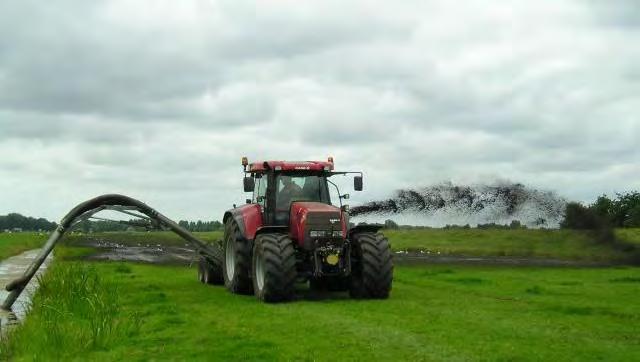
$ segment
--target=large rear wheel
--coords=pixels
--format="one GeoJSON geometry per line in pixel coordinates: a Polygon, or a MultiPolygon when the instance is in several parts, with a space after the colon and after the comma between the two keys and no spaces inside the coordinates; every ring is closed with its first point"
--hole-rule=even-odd
{"type": "Polygon", "coordinates": [[[296,257],[293,242],[286,234],[267,233],[259,235],[255,241],[253,252],[252,276],[254,293],[258,299],[269,303],[289,301],[295,296],[295,282],[297,274],[296,267],[296,257]]]}
{"type": "Polygon", "coordinates": [[[388,240],[380,233],[363,232],[354,235],[352,239],[352,267],[350,289],[350,294],[353,298],[372,299],[384,299],[388,298],[392,287],[393,269],[392,255],[388,240]]]}
{"type": "Polygon", "coordinates": [[[242,237],[238,225],[233,219],[229,219],[225,224],[225,232],[223,244],[224,258],[224,268],[223,266],[224,283],[227,289],[233,293],[240,294],[250,294],[254,291],[250,277],[251,249],[249,242],[242,237]]]}

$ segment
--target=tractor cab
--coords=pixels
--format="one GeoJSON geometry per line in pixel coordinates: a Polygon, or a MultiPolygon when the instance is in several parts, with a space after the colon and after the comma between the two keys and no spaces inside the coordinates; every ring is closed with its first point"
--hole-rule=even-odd
{"type": "Polygon", "coordinates": [[[332,205],[328,178],[335,174],[333,171],[334,165],[331,157],[327,162],[313,161],[295,161],[291,162],[277,161],[268,161],[249,164],[243,159],[246,175],[244,182],[245,192],[253,192],[252,199],[248,203],[260,205],[263,225],[280,226],[289,226],[291,221],[291,207],[296,202],[305,202],[318,203],[326,205],[332,205]]]}

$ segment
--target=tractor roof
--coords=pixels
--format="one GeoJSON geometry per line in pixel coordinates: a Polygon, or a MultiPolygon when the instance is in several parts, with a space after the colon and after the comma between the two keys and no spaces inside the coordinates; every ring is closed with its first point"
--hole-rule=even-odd
{"type": "Polygon", "coordinates": [[[248,172],[263,172],[272,169],[279,171],[331,171],[335,168],[333,162],[321,161],[261,161],[259,162],[253,162],[249,164],[248,172]]]}

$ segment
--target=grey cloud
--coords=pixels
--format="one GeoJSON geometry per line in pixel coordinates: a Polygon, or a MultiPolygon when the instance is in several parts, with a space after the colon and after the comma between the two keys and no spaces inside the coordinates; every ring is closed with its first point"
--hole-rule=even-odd
{"type": "Polygon", "coordinates": [[[640,124],[636,111],[640,105],[640,50],[630,45],[639,41],[633,2],[517,2],[510,6],[471,1],[463,5],[442,1],[355,3],[347,7],[342,2],[304,3],[175,2],[115,1],[85,2],[67,0],[53,5],[26,1],[0,3],[0,171],[0,212],[13,210],[10,205],[37,205],[23,196],[29,187],[46,199],[45,216],[54,217],[64,209],[53,197],[75,200],[105,192],[133,193],[180,216],[218,215],[233,202],[241,202],[239,157],[290,159],[335,157],[340,168],[363,169],[367,175],[367,194],[353,195],[356,202],[417,182],[426,184],[451,179],[505,178],[554,189],[571,197],[587,200],[602,192],[636,182],[640,124]],[[576,185],[571,180],[579,177],[590,185],[576,185]]]}
{"type": "Polygon", "coordinates": [[[349,15],[336,10],[328,14],[318,13],[312,8],[300,11],[294,15],[264,7],[262,14],[231,2],[223,2],[217,7],[204,7],[205,15],[195,16],[196,24],[165,25],[157,19],[146,28],[139,27],[130,19],[109,17],[109,2],[85,5],[71,13],[59,10],[58,6],[6,4],[1,28],[2,62],[0,84],[0,104],[12,109],[104,115],[146,120],[171,117],[202,118],[208,116],[180,105],[201,97],[209,91],[216,91],[236,80],[228,78],[239,65],[271,58],[282,59],[340,45],[368,40],[378,34],[387,35],[396,32],[392,23],[380,24],[372,17],[355,22],[349,15]],[[206,11],[213,16],[230,17],[216,24],[207,22],[206,11]]]}

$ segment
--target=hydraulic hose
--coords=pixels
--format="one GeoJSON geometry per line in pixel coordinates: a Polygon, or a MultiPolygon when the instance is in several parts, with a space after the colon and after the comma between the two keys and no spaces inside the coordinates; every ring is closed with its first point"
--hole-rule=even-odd
{"type": "Polygon", "coordinates": [[[2,305],[2,309],[9,310],[50,253],[62,237],[73,225],[78,218],[95,213],[114,206],[119,206],[128,207],[136,210],[156,221],[161,225],[169,229],[184,239],[196,248],[198,252],[210,258],[215,263],[222,264],[222,251],[218,248],[207,244],[173,221],[144,203],[140,201],[124,195],[114,194],[106,194],[86,201],[78,205],[69,212],[61,221],[59,226],[50,236],[38,255],[28,267],[23,276],[13,281],[6,285],[5,289],[10,292],[2,305]]]}

